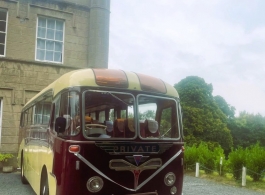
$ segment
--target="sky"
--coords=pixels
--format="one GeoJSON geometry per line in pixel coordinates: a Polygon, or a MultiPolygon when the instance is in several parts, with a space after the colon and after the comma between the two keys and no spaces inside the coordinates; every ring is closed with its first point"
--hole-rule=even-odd
{"type": "Polygon", "coordinates": [[[223,97],[229,105],[234,106],[237,114],[243,111],[253,114],[260,114],[265,116],[265,13],[265,1],[261,0],[111,0],[111,4],[109,46],[109,68],[114,69],[121,69],[146,74],[159,78],[172,85],[177,83],[188,76],[197,76],[203,78],[207,84],[212,84],[214,96],[219,95],[223,97]]]}

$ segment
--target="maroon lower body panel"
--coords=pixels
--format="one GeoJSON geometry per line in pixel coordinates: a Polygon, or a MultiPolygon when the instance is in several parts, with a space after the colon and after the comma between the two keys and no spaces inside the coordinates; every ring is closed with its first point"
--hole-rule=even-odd
{"type": "Polygon", "coordinates": [[[115,155],[110,154],[93,144],[80,144],[81,151],[77,155],[69,152],[68,149],[71,143],[62,141],[61,143],[57,142],[54,146],[54,152],[55,156],[54,161],[54,168],[53,172],[57,180],[57,195],[74,195],[78,194],[83,195],[171,195],[170,191],[174,186],[177,190],[176,195],[182,195],[183,175],[183,153],[172,160],[170,159],[181,150],[181,145],[174,145],[172,146],[162,154],[138,155],[127,154],[115,155]],[[87,189],[87,183],[89,179],[96,176],[101,178],[103,182],[103,187],[99,192],[93,193],[87,189]],[[176,181],[170,186],[165,185],[165,176],[169,173],[174,173],[176,177],[176,181]],[[154,159],[161,159],[161,163],[160,167],[153,168],[152,165],[148,165],[148,161],[157,163],[157,160],[151,161],[154,159]],[[145,157],[144,162],[135,163],[129,159],[136,157],[142,156],[145,157]],[[111,167],[111,162],[116,162],[117,169],[111,167]],[[137,176],[134,172],[140,173],[137,176]],[[143,186],[138,189],[136,188],[139,186],[143,186]],[[128,167],[124,166],[128,163],[128,167]],[[145,163],[147,164],[145,168],[145,163]]]}

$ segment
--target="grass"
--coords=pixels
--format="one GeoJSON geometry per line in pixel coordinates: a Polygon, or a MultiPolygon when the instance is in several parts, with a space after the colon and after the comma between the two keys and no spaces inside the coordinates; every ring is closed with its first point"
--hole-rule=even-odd
{"type": "MultiPolygon", "coordinates": [[[[219,176],[219,174],[218,172],[214,172],[210,174],[206,174],[204,170],[200,170],[199,175],[199,177],[205,179],[210,180],[215,182],[224,184],[238,187],[242,187],[242,180],[236,180],[233,178],[233,174],[229,173],[227,173],[223,176],[219,176]]],[[[265,178],[262,180],[257,182],[253,182],[253,179],[249,176],[247,174],[246,181],[246,185],[244,188],[250,189],[253,190],[260,192],[264,192],[265,194],[265,178]]],[[[195,172],[193,171],[187,171],[184,173],[191,176],[195,176],[195,172]]]]}

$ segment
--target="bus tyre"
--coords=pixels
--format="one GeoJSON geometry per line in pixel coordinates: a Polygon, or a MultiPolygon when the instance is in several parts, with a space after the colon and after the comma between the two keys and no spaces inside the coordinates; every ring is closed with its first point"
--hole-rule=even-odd
{"type": "Polygon", "coordinates": [[[47,172],[46,174],[44,170],[42,173],[41,181],[40,190],[40,195],[49,195],[49,188],[48,181],[47,172]]]}
{"type": "Polygon", "coordinates": [[[24,184],[28,184],[28,182],[24,174],[24,164],[23,153],[21,156],[21,182],[24,184]]]}

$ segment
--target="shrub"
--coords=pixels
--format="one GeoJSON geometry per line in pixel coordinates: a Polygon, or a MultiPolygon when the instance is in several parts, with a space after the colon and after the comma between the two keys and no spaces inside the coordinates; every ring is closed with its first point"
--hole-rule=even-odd
{"type": "Polygon", "coordinates": [[[194,171],[196,162],[199,162],[201,166],[200,167],[205,170],[206,173],[211,173],[215,170],[217,169],[218,173],[220,170],[220,159],[222,156],[223,160],[222,168],[222,172],[223,174],[223,170],[227,170],[227,162],[225,159],[224,151],[219,144],[208,142],[201,142],[199,145],[195,144],[192,146],[186,146],[185,153],[185,158],[184,160],[186,169],[192,165],[192,171],[193,169],[194,171]]]}
{"type": "Polygon", "coordinates": [[[213,152],[215,157],[215,166],[217,170],[219,173],[220,175],[220,167],[221,169],[221,175],[224,175],[226,171],[227,173],[228,171],[229,170],[227,165],[228,163],[228,162],[225,158],[225,156],[224,151],[220,145],[219,145],[215,147],[213,152]],[[220,163],[221,159],[222,157],[222,167],[220,163]]]}
{"type": "Polygon", "coordinates": [[[212,173],[215,168],[215,157],[213,151],[210,150],[207,143],[203,142],[201,142],[197,149],[197,152],[199,156],[198,161],[202,166],[201,166],[205,171],[207,173],[212,173]]]}
{"type": "Polygon", "coordinates": [[[259,143],[256,144],[247,148],[246,151],[246,163],[247,169],[248,175],[250,175],[253,179],[253,181],[258,181],[262,178],[263,174],[262,175],[264,168],[265,170],[265,149],[259,145],[259,143]]]}
{"type": "Polygon", "coordinates": [[[238,149],[234,150],[231,151],[228,157],[229,161],[229,167],[230,167],[233,174],[233,176],[236,180],[240,179],[242,171],[242,168],[245,164],[246,166],[246,153],[244,149],[240,147],[238,149]]]}
{"type": "Polygon", "coordinates": [[[198,160],[199,154],[198,154],[196,145],[192,145],[194,146],[185,146],[184,162],[185,168],[186,170],[191,169],[191,170],[195,170],[195,166],[194,166],[195,164],[198,160]]]}
{"type": "Polygon", "coordinates": [[[14,155],[7,153],[4,154],[0,153],[0,162],[5,163],[9,160],[7,159],[10,159],[14,157],[14,155]]]}

